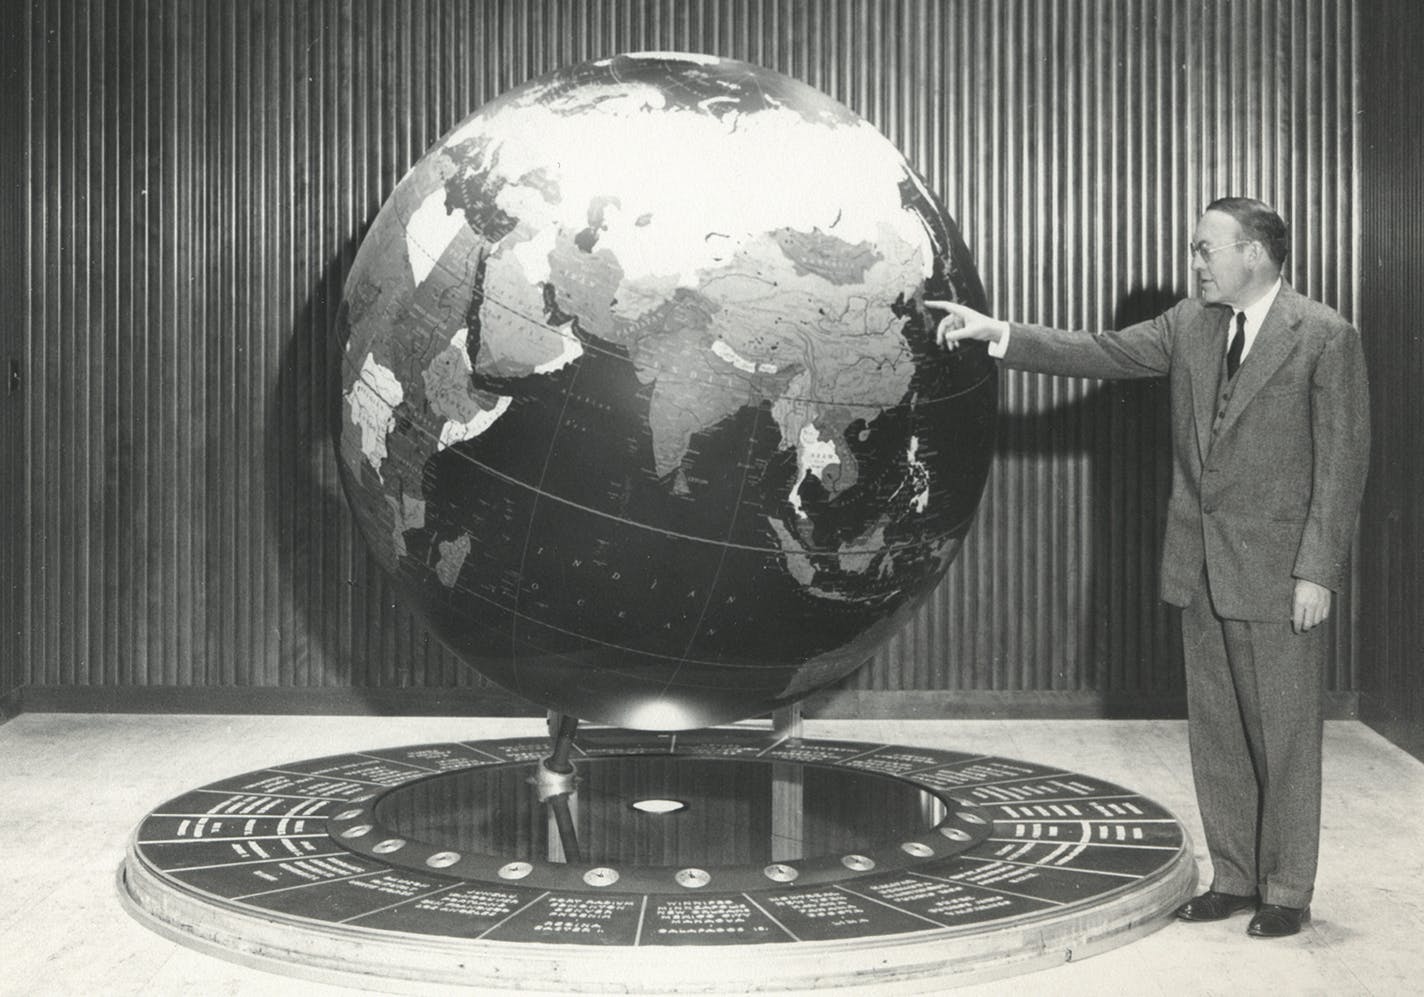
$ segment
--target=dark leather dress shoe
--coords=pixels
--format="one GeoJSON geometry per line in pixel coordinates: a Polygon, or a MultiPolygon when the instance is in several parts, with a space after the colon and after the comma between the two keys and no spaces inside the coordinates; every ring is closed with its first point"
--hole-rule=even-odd
{"type": "Polygon", "coordinates": [[[1202,922],[1223,920],[1235,913],[1255,907],[1259,899],[1256,895],[1244,896],[1208,890],[1208,891],[1184,903],[1176,909],[1175,916],[1179,919],[1192,922],[1202,922]]]}
{"type": "Polygon", "coordinates": [[[1248,935],[1259,938],[1271,938],[1286,937],[1298,933],[1303,922],[1310,921],[1310,907],[1297,908],[1268,904],[1264,904],[1249,923],[1247,931],[1248,935]]]}

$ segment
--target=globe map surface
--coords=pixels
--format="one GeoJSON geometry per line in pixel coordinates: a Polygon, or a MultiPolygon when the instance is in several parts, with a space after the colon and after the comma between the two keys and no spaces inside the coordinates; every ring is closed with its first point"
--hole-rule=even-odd
{"type": "Polygon", "coordinates": [[[400,183],[365,235],[346,282],[338,330],[343,352],[339,452],[343,481],[361,532],[403,598],[464,661],[511,691],[564,714],[641,729],[678,730],[756,715],[798,699],[859,667],[937,583],[959,547],[981,493],[993,447],[997,374],[981,346],[938,351],[923,300],[943,296],[983,308],[983,291],[953,222],[899,152],[867,122],[814,88],[757,66],[705,56],[648,52],[573,66],[529,82],[478,109],[424,156],[400,183]]]}

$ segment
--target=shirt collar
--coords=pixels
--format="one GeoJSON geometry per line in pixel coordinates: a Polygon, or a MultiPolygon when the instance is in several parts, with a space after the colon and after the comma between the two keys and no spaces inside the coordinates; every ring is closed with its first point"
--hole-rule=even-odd
{"type": "Polygon", "coordinates": [[[1254,331],[1259,330],[1266,316],[1282,288],[1282,278],[1278,277],[1270,289],[1258,300],[1244,309],[1233,309],[1233,321],[1235,315],[1244,312],[1246,316],[1247,328],[1254,331]]]}

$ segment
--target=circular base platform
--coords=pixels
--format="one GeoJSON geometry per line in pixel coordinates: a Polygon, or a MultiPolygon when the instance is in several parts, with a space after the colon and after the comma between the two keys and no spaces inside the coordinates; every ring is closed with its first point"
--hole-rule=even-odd
{"type": "Polygon", "coordinates": [[[551,742],[538,738],[434,744],[327,757],[261,770],[193,790],[157,808],[137,828],[118,880],[125,906],[141,921],[184,944],[274,971],[388,991],[434,985],[598,993],[796,992],[851,986],[881,993],[923,992],[1043,968],[1112,948],[1161,926],[1194,885],[1195,869],[1185,828],[1167,810],[1130,790],[1051,766],[983,755],[889,745],[776,737],[767,731],[720,729],[672,735],[596,730],[579,735],[573,778],[558,779],[541,767],[551,742]]]}

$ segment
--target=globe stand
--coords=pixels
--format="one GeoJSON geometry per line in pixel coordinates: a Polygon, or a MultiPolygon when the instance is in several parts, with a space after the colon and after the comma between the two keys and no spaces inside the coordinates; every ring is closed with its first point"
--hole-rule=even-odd
{"type": "Polygon", "coordinates": [[[555,824],[564,861],[578,863],[582,861],[570,800],[577,788],[576,770],[568,759],[574,747],[573,741],[579,722],[578,718],[567,715],[550,713],[550,728],[553,735],[553,749],[548,757],[540,762],[533,780],[539,802],[546,805],[555,824]]]}
{"type": "Polygon", "coordinates": [[[554,717],[550,737],[463,741],[360,752],[275,766],[192,790],[157,808],[137,828],[118,878],[121,898],[137,919],[184,944],[276,972],[387,991],[436,985],[604,993],[807,992],[851,986],[888,994],[932,991],[1080,959],[1156,929],[1191,889],[1196,875],[1185,828],[1165,809],[1128,789],[1061,768],[976,753],[787,736],[797,717],[787,714],[770,731],[743,726],[662,735],[598,728],[579,731],[573,718],[554,717]]]}

